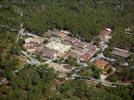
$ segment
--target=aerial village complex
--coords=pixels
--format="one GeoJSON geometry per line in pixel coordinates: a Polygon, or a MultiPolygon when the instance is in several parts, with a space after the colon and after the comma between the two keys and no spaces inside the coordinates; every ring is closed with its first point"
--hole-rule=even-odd
{"type": "Polygon", "coordinates": [[[50,31],[50,29],[47,33],[49,34],[48,38],[44,39],[41,37],[33,35],[32,39],[31,37],[30,37],[25,40],[25,42],[24,46],[27,50],[28,52],[33,54],[34,53],[41,53],[45,60],[46,59],[51,59],[66,58],[70,56],[81,61],[87,61],[89,60],[98,52],[99,48],[91,43],[83,42],[81,39],[74,37],[69,36],[69,32],[65,31],[50,31]],[[47,43],[44,43],[45,40],[47,40],[47,43]]]}
{"type": "MultiPolygon", "coordinates": [[[[71,33],[67,31],[61,30],[62,31],[54,30],[49,30],[46,32],[46,36],[44,38],[37,35],[36,35],[29,33],[21,34],[25,36],[26,36],[24,47],[28,53],[29,54],[34,55],[38,54],[41,55],[41,58],[50,64],[54,61],[58,59],[66,59],[70,57],[74,59],[76,59],[79,64],[81,63],[85,64],[89,61],[94,63],[99,69],[103,70],[102,74],[106,74],[105,70],[107,70],[111,64],[108,60],[103,58],[104,57],[96,57],[97,55],[97,53],[106,48],[107,44],[109,41],[111,37],[111,32],[113,31],[109,28],[105,28],[100,32],[99,36],[100,40],[100,47],[99,47],[92,42],[90,43],[84,41],[79,37],[77,37],[71,36],[71,33]]],[[[125,58],[129,56],[129,52],[118,48],[113,48],[115,49],[111,52],[115,55],[125,58]]],[[[62,68],[65,66],[56,65],[56,63],[53,65],[51,65],[54,69],[63,73],[66,72],[66,68],[62,68]]]]}
{"type": "Polygon", "coordinates": [[[0,100],[109,100],[134,100],[134,30],[134,0],[0,0],[0,70],[0,100]]]}

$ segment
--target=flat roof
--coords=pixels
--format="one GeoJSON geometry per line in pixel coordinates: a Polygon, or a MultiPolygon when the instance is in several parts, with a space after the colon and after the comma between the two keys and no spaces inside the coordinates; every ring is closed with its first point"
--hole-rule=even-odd
{"type": "Polygon", "coordinates": [[[68,52],[71,48],[73,46],[69,45],[66,45],[53,41],[48,43],[45,45],[47,48],[53,49],[62,53],[68,52]]]}
{"type": "Polygon", "coordinates": [[[115,49],[111,52],[114,54],[121,57],[126,58],[130,56],[129,52],[125,50],[118,48],[113,48],[115,49]]]}

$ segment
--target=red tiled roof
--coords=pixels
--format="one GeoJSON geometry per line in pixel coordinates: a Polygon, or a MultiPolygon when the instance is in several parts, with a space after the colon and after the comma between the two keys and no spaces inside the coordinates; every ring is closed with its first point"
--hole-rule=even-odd
{"type": "Polygon", "coordinates": [[[83,48],[79,48],[78,46],[73,46],[73,50],[80,53],[84,53],[85,51],[84,52],[83,48]]]}
{"type": "Polygon", "coordinates": [[[94,51],[96,50],[96,46],[92,44],[88,43],[86,47],[86,48],[90,49],[94,51]]]}
{"type": "Polygon", "coordinates": [[[86,43],[82,42],[81,40],[77,39],[77,40],[72,43],[80,48],[82,48],[86,47],[86,43]]]}
{"type": "Polygon", "coordinates": [[[107,28],[103,29],[100,33],[100,36],[105,37],[106,35],[110,35],[111,31],[112,33],[111,29],[107,28]]]}
{"type": "Polygon", "coordinates": [[[109,63],[107,61],[100,59],[96,61],[95,64],[98,68],[103,69],[106,67],[108,67],[109,63]]]}
{"type": "Polygon", "coordinates": [[[77,40],[77,38],[68,36],[67,35],[64,39],[64,40],[72,43],[77,40]]]}
{"type": "Polygon", "coordinates": [[[88,52],[86,53],[81,56],[81,60],[84,61],[88,61],[91,57],[90,53],[88,52]]]}
{"type": "Polygon", "coordinates": [[[46,47],[43,51],[43,56],[47,58],[51,58],[52,57],[56,54],[58,54],[58,51],[47,48],[46,47]]]}
{"type": "Polygon", "coordinates": [[[93,56],[95,53],[93,50],[89,50],[88,53],[93,56]]]}

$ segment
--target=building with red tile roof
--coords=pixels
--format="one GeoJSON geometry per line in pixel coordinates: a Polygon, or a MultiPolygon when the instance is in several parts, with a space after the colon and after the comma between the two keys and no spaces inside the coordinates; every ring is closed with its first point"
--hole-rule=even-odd
{"type": "Polygon", "coordinates": [[[105,46],[105,43],[108,42],[109,39],[111,38],[110,35],[112,31],[110,28],[104,28],[100,33],[99,35],[101,42],[100,41],[101,46],[105,46]]]}
{"type": "Polygon", "coordinates": [[[112,30],[109,28],[104,28],[103,31],[102,29],[99,35],[99,36],[102,42],[103,40],[104,42],[108,40],[108,36],[111,34],[112,30]]]}
{"type": "Polygon", "coordinates": [[[86,48],[91,50],[96,51],[97,48],[98,47],[90,43],[87,43],[87,44],[86,48]]]}
{"type": "Polygon", "coordinates": [[[44,48],[42,51],[43,57],[51,59],[55,56],[59,56],[58,55],[59,52],[55,50],[47,48],[44,48]]]}
{"type": "Polygon", "coordinates": [[[104,28],[102,31],[101,29],[100,36],[103,37],[110,35],[112,31],[110,28],[104,28]]]}
{"type": "Polygon", "coordinates": [[[110,63],[102,59],[97,59],[99,60],[96,60],[95,64],[98,68],[103,69],[108,68],[110,64],[108,64],[110,63]]]}
{"type": "Polygon", "coordinates": [[[81,41],[81,40],[78,39],[74,41],[73,44],[74,45],[79,47],[80,48],[84,49],[86,47],[86,43],[81,41]]]}
{"type": "Polygon", "coordinates": [[[85,53],[80,57],[81,62],[82,61],[86,61],[90,60],[91,56],[89,52],[85,53]]]}
{"type": "Polygon", "coordinates": [[[65,36],[64,39],[64,41],[67,41],[71,43],[75,42],[77,39],[76,37],[65,36]]]}

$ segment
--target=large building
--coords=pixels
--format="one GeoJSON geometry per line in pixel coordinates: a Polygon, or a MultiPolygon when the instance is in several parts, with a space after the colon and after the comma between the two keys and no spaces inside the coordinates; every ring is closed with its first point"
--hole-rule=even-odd
{"type": "Polygon", "coordinates": [[[25,39],[24,49],[25,48],[26,48],[28,52],[33,53],[35,53],[37,51],[38,47],[40,47],[41,44],[43,44],[44,39],[40,37],[36,36],[37,37],[32,37],[25,39]]]}
{"type": "Polygon", "coordinates": [[[105,38],[105,39],[111,34],[112,30],[109,28],[103,28],[105,29],[101,30],[100,34],[101,38],[105,38]]]}
{"type": "Polygon", "coordinates": [[[89,52],[84,53],[82,56],[81,54],[80,60],[83,61],[89,61],[91,58],[92,57],[89,52]]]}
{"type": "Polygon", "coordinates": [[[130,55],[131,54],[127,51],[119,48],[114,48],[114,50],[112,52],[113,54],[124,58],[128,58],[130,55]]]}
{"type": "Polygon", "coordinates": [[[55,37],[63,38],[64,37],[68,34],[70,33],[68,31],[64,31],[64,30],[59,31],[55,29],[53,30],[48,30],[46,34],[47,34],[47,36],[51,38],[52,37],[54,36],[55,37]]]}
{"type": "Polygon", "coordinates": [[[99,60],[96,60],[95,64],[98,68],[103,69],[107,69],[109,66],[110,65],[109,62],[106,61],[102,59],[97,59],[99,60]]]}
{"type": "Polygon", "coordinates": [[[101,46],[104,46],[104,44],[106,41],[107,43],[110,38],[111,38],[110,35],[112,31],[110,28],[105,28],[102,30],[101,31],[99,35],[101,41],[100,45],[101,43],[101,46]]]}
{"type": "Polygon", "coordinates": [[[96,48],[98,47],[94,45],[83,41],[81,39],[67,35],[70,33],[66,31],[58,31],[56,30],[52,31],[50,30],[47,32],[48,36],[46,36],[50,39],[48,39],[48,43],[45,44],[43,43],[44,39],[39,37],[40,36],[32,36],[32,38],[27,38],[25,41],[25,46],[28,52],[35,52],[39,53],[38,52],[42,53],[43,57],[46,58],[50,59],[56,57],[56,56],[62,58],[68,57],[70,56],[76,59],[79,59],[81,61],[87,61],[91,59],[91,57],[93,57],[96,53],[98,49],[96,48]]]}
{"type": "Polygon", "coordinates": [[[69,44],[70,44],[74,43],[77,39],[76,37],[65,36],[64,38],[64,42],[65,42],[69,44]]]}
{"type": "Polygon", "coordinates": [[[51,49],[47,48],[43,48],[43,50],[41,52],[43,56],[44,57],[50,59],[57,58],[59,53],[58,51],[51,49]]]}

